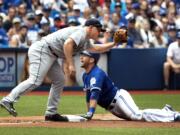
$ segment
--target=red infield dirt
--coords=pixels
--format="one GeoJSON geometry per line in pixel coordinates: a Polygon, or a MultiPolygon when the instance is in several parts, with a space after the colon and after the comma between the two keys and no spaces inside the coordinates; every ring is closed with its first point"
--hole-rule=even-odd
{"type": "MultiPolygon", "coordinates": [[[[115,128],[128,127],[141,128],[146,127],[157,127],[155,128],[163,127],[161,128],[173,127],[180,128],[180,122],[165,123],[155,122],[150,122],[132,121],[128,121],[120,119],[116,117],[111,114],[95,114],[93,118],[93,120],[84,122],[48,122],[44,121],[44,116],[38,116],[18,117],[11,117],[13,116],[7,117],[0,117],[0,127],[55,127],[66,128],[70,127],[77,128],[81,128],[100,127],[115,128]]],[[[180,94],[180,91],[132,91],[129,93],[134,94],[180,94]]],[[[62,93],[65,95],[84,95],[84,93],[82,92],[71,92],[70,91],[62,93]]],[[[49,93],[47,92],[32,92],[27,95],[46,95],[49,93]]],[[[1,96],[8,94],[6,93],[0,93],[1,96]]]]}

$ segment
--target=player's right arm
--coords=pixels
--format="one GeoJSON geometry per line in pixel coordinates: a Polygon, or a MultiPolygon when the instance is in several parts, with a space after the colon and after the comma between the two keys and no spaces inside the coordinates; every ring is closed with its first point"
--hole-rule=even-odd
{"type": "Polygon", "coordinates": [[[65,42],[63,48],[64,49],[65,59],[68,65],[68,69],[71,76],[74,76],[75,74],[75,69],[73,57],[73,48],[75,44],[74,40],[70,38],[68,38],[65,42]]]}
{"type": "Polygon", "coordinates": [[[100,91],[98,89],[94,89],[90,91],[89,89],[86,93],[86,101],[88,110],[86,114],[82,116],[85,118],[89,120],[91,120],[94,114],[96,109],[97,103],[99,97],[100,91]]]}

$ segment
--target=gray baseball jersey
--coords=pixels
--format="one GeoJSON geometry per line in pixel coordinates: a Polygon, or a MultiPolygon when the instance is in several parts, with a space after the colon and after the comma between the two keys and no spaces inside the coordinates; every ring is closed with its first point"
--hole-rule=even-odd
{"type": "Polygon", "coordinates": [[[64,43],[68,38],[72,38],[74,41],[76,45],[74,48],[74,52],[73,56],[74,55],[79,52],[89,48],[91,47],[91,45],[90,41],[86,39],[86,31],[83,27],[79,26],[80,27],[70,27],[59,30],[43,38],[44,41],[45,39],[45,41],[60,58],[64,58],[65,56],[64,57],[63,47],[64,43]]]}

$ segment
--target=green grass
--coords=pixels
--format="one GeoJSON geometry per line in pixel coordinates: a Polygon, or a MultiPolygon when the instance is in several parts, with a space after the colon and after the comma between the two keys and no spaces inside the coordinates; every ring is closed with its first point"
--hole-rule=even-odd
{"type": "MultiPolygon", "coordinates": [[[[17,127],[19,128],[8,127],[4,128],[0,127],[0,135],[31,135],[35,134],[36,135],[70,135],[111,135],[109,134],[118,135],[162,135],[160,134],[167,135],[179,135],[180,133],[180,128],[125,128],[49,128],[37,127],[25,128],[17,127]]],[[[140,108],[140,109],[151,108],[161,108],[167,103],[173,106],[175,109],[180,111],[180,95],[171,94],[169,95],[150,95],[144,94],[142,95],[133,95],[135,102],[140,108]]],[[[44,115],[44,112],[46,108],[47,98],[47,96],[22,96],[18,103],[15,104],[15,107],[19,114],[19,116],[33,116],[44,115]]],[[[59,112],[63,114],[82,114],[86,112],[86,108],[85,99],[83,96],[62,96],[61,101],[59,105],[59,112]]],[[[5,111],[1,109],[0,110],[0,116],[2,117],[9,116],[9,114],[5,111]]],[[[96,113],[106,113],[108,112],[98,106],[96,113]]]]}
{"type": "MultiPolygon", "coordinates": [[[[180,111],[180,95],[176,94],[178,95],[169,94],[171,95],[150,95],[145,94],[141,95],[134,95],[132,96],[135,102],[140,109],[153,108],[163,108],[163,106],[167,103],[173,106],[175,109],[180,111]]],[[[17,111],[19,116],[35,116],[44,115],[45,110],[46,108],[47,100],[47,96],[22,96],[20,100],[15,105],[15,107],[17,111]]],[[[62,96],[60,102],[58,109],[60,109],[58,111],[63,114],[81,114],[86,112],[86,110],[85,97],[81,96],[62,96]]],[[[106,113],[108,112],[99,107],[97,107],[96,113],[106,113]]],[[[7,112],[3,110],[0,111],[0,116],[8,116],[7,112]]]]}
{"type": "MultiPolygon", "coordinates": [[[[45,109],[46,109],[47,99],[49,97],[45,96],[22,96],[20,100],[15,104],[14,103],[14,108],[15,106],[17,113],[18,111],[18,116],[35,116],[44,115],[45,109]]],[[[62,96],[60,102],[58,109],[59,112],[63,114],[83,114],[86,112],[86,108],[85,99],[83,96],[62,96]]],[[[7,116],[9,115],[5,110],[1,110],[3,111],[0,111],[0,116],[7,116]]],[[[103,109],[99,107],[97,109],[98,114],[99,113],[105,113],[107,112],[103,109]]]]}
{"type": "Polygon", "coordinates": [[[41,128],[37,127],[29,128],[21,128],[18,127],[14,128],[0,128],[0,134],[3,135],[179,135],[180,129],[178,128],[139,128],[100,128],[87,128],[89,129],[83,128],[41,128]]]}

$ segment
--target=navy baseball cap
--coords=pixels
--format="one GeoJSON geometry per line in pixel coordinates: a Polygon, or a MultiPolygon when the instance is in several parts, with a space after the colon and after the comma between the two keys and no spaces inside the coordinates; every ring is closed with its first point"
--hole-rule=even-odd
{"type": "Polygon", "coordinates": [[[85,22],[85,26],[93,26],[101,29],[101,32],[105,32],[106,30],[102,28],[102,25],[99,20],[95,19],[90,19],[85,22]]]}
{"type": "Polygon", "coordinates": [[[95,63],[97,63],[100,57],[100,54],[98,53],[92,53],[87,51],[83,51],[79,54],[83,55],[88,56],[95,59],[95,63]]]}
{"type": "Polygon", "coordinates": [[[132,3],[132,8],[135,9],[140,9],[140,3],[138,2],[134,2],[136,3],[132,3]]]}

